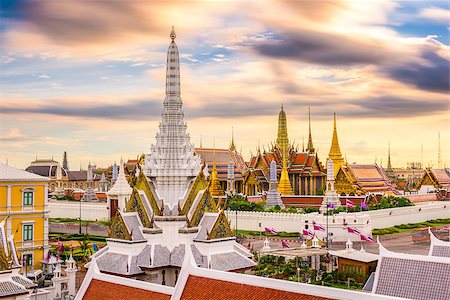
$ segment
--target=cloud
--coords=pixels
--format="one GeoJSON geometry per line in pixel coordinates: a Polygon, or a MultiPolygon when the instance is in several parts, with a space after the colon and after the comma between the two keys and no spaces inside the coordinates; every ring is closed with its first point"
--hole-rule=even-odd
{"type": "Polygon", "coordinates": [[[382,41],[368,38],[364,39],[359,39],[336,33],[329,33],[304,30],[283,32],[278,35],[280,39],[273,41],[263,41],[254,43],[253,48],[258,53],[268,57],[279,59],[287,59],[322,65],[337,66],[347,66],[357,64],[376,64],[385,61],[389,58],[389,51],[387,51],[382,41]]]}
{"type": "Polygon", "coordinates": [[[7,56],[2,55],[1,57],[0,55],[0,64],[7,64],[15,60],[15,58],[7,56]]]}
{"type": "Polygon", "coordinates": [[[45,74],[40,75],[38,77],[42,79],[50,79],[50,76],[45,74]]]}
{"type": "Polygon", "coordinates": [[[408,99],[395,96],[383,95],[385,96],[371,97],[350,101],[347,103],[353,106],[352,110],[342,109],[340,115],[359,117],[392,118],[405,118],[419,116],[426,116],[448,110],[448,104],[446,100],[441,101],[421,99],[408,99]]]}
{"type": "Polygon", "coordinates": [[[448,9],[433,7],[429,7],[431,8],[426,8],[421,10],[419,14],[420,17],[431,20],[435,22],[447,25],[449,24],[450,14],[450,10],[448,9]]]}
{"type": "Polygon", "coordinates": [[[21,133],[19,128],[10,128],[8,132],[0,135],[0,140],[4,142],[12,142],[25,139],[26,137],[25,135],[21,133]]]}
{"type": "Polygon", "coordinates": [[[115,119],[123,119],[130,120],[134,119],[143,120],[159,117],[162,107],[160,100],[142,100],[134,99],[128,103],[118,104],[106,103],[94,104],[88,99],[67,100],[55,99],[45,99],[47,100],[33,101],[32,103],[19,106],[14,102],[0,104],[0,110],[2,114],[24,114],[47,115],[51,115],[82,118],[115,119]],[[59,105],[53,105],[56,101],[59,105]]]}
{"type": "Polygon", "coordinates": [[[436,92],[446,93],[450,93],[450,61],[449,59],[430,49],[425,49],[421,55],[424,62],[413,61],[406,64],[393,64],[382,67],[382,71],[388,74],[392,78],[396,80],[416,87],[420,89],[436,92]]]}

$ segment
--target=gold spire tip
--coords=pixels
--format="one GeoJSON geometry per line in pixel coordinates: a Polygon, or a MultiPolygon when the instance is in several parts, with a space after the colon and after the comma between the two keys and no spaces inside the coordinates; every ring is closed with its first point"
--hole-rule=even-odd
{"type": "Polygon", "coordinates": [[[171,37],[172,41],[174,41],[176,37],[176,33],[175,32],[174,27],[172,24],[172,29],[170,35],[170,39],[171,37]]]}

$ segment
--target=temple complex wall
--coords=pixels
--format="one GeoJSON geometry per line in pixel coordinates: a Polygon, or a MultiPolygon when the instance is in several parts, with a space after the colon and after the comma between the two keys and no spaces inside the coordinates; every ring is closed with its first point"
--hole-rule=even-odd
{"type": "MultiPolygon", "coordinates": [[[[450,202],[442,201],[437,201],[433,202],[420,203],[415,206],[369,211],[358,213],[341,213],[328,217],[329,232],[333,233],[332,240],[336,242],[342,242],[347,240],[347,227],[357,228],[365,235],[371,235],[371,230],[385,228],[408,223],[418,223],[433,219],[446,218],[450,217],[450,202]]],[[[265,227],[272,228],[277,231],[294,232],[300,232],[304,229],[313,230],[312,222],[314,221],[319,224],[326,226],[326,217],[317,213],[302,214],[264,212],[228,211],[227,216],[232,228],[236,228],[236,217],[237,219],[237,230],[264,231],[265,227]]],[[[326,232],[315,232],[321,240],[326,236],[326,232]]],[[[352,240],[359,240],[359,237],[355,235],[350,235],[352,240]]]]}
{"type": "MultiPolygon", "coordinates": [[[[49,218],[71,218],[75,219],[80,217],[80,202],[64,201],[48,201],[49,218]]],[[[81,202],[81,220],[97,221],[104,220],[104,221],[108,220],[109,214],[107,203],[95,203],[81,202]]]]}

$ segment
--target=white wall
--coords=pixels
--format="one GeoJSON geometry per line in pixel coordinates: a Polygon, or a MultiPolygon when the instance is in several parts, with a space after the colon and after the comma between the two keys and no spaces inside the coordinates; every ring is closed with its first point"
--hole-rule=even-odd
{"type": "MultiPolygon", "coordinates": [[[[364,235],[370,235],[372,228],[377,229],[384,228],[407,223],[417,223],[429,220],[443,218],[450,218],[450,201],[433,201],[435,202],[419,203],[415,206],[378,210],[368,212],[354,213],[340,213],[334,216],[330,216],[328,220],[329,228],[329,232],[333,233],[333,241],[346,241],[348,236],[346,227],[358,228],[364,235]]],[[[326,217],[317,213],[303,214],[280,213],[264,212],[248,212],[238,211],[237,216],[238,230],[264,231],[265,227],[272,228],[278,231],[293,232],[301,232],[308,223],[309,230],[313,231],[312,224],[313,221],[320,225],[326,226],[326,217]]],[[[235,229],[236,223],[236,211],[228,211],[228,218],[231,223],[231,227],[235,229]]],[[[322,239],[326,236],[324,232],[315,232],[322,239]]],[[[360,239],[355,235],[349,235],[353,241],[360,239]]]]}
{"type": "MultiPolygon", "coordinates": [[[[276,231],[295,232],[302,232],[304,228],[313,232],[313,221],[320,225],[327,227],[327,217],[318,213],[302,214],[262,212],[249,212],[237,211],[237,230],[264,231],[265,227],[275,229],[276,231]],[[261,227],[258,226],[261,222],[261,227]]],[[[358,235],[348,234],[347,227],[357,228],[364,235],[371,235],[372,227],[369,215],[365,213],[353,213],[351,214],[341,213],[334,216],[328,216],[328,232],[331,233],[330,238],[334,242],[345,241],[350,237],[351,240],[357,241],[360,239],[358,235]]],[[[236,211],[228,211],[228,217],[232,228],[236,228],[236,211]]],[[[326,232],[322,231],[316,231],[316,235],[322,240],[326,240],[326,232]]]]}
{"type": "Polygon", "coordinates": [[[414,206],[397,208],[378,210],[367,212],[370,215],[373,228],[377,229],[395,226],[396,225],[411,223],[417,223],[440,218],[450,218],[450,201],[434,201],[432,202],[428,202],[418,203],[414,206]]]}
{"type": "MultiPolygon", "coordinates": [[[[80,217],[80,202],[62,201],[48,201],[49,217],[52,218],[75,218],[75,219],[80,217]]],[[[107,203],[97,203],[81,202],[81,220],[108,220],[109,211],[107,207],[107,203]]]]}

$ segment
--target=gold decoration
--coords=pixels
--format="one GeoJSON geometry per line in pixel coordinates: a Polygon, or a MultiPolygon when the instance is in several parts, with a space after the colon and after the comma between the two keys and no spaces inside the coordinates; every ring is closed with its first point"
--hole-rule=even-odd
{"type": "Polygon", "coordinates": [[[130,240],[132,239],[131,234],[128,230],[122,217],[122,216],[118,210],[112,222],[111,227],[109,234],[109,237],[112,238],[124,240],[130,240]]]}
{"type": "Polygon", "coordinates": [[[144,191],[146,195],[154,214],[158,215],[162,215],[161,212],[162,208],[160,208],[156,199],[155,194],[151,187],[151,186],[143,172],[140,172],[139,176],[136,183],[136,189],[144,191]]]}
{"type": "Polygon", "coordinates": [[[200,191],[206,189],[208,185],[206,180],[203,174],[202,169],[199,174],[194,181],[189,192],[185,202],[181,210],[181,215],[186,215],[189,211],[195,199],[195,198],[200,191]]]}
{"type": "Polygon", "coordinates": [[[217,206],[208,190],[206,190],[202,196],[191,218],[189,222],[190,227],[197,226],[199,223],[205,212],[218,212],[218,210],[217,206]]]}
{"type": "Polygon", "coordinates": [[[339,167],[344,164],[344,160],[341,153],[338,138],[336,124],[336,114],[334,114],[334,126],[333,133],[332,142],[329,154],[329,159],[332,159],[334,164],[334,175],[336,176],[339,170],[339,167]]]}
{"type": "Polygon", "coordinates": [[[231,237],[233,236],[233,233],[231,229],[228,221],[224,212],[224,210],[221,210],[214,224],[211,229],[211,232],[207,234],[207,240],[216,239],[231,237]]]}
{"type": "MultiPolygon", "coordinates": [[[[142,223],[144,227],[150,228],[153,227],[153,223],[151,220],[151,216],[149,216],[137,189],[133,187],[133,191],[126,205],[126,211],[129,212],[137,212],[142,223]]],[[[158,214],[159,216],[159,211],[155,212],[154,210],[154,214],[158,214]]]]}

